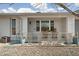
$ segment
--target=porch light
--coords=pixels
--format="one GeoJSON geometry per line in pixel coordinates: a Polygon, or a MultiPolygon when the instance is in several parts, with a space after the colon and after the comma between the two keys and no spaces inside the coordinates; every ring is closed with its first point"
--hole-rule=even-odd
{"type": "Polygon", "coordinates": [[[29,21],[29,24],[31,24],[31,21],[29,21]]]}

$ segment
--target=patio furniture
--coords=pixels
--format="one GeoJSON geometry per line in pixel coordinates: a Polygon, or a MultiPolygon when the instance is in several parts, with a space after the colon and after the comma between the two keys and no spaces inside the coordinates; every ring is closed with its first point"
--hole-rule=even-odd
{"type": "Polygon", "coordinates": [[[73,44],[78,44],[77,39],[76,37],[73,37],[73,44]]]}
{"type": "Polygon", "coordinates": [[[4,37],[1,37],[0,42],[3,43],[9,43],[11,41],[10,37],[6,36],[2,36],[4,37]]]}

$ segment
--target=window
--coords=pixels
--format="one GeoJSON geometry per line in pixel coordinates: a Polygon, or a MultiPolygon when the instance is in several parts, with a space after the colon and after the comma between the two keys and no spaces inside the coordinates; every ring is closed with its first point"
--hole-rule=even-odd
{"type": "Polygon", "coordinates": [[[41,21],[41,31],[48,31],[49,29],[49,21],[41,21]]]}
{"type": "Polygon", "coordinates": [[[16,35],[16,19],[12,19],[12,35],[16,35]]]}
{"type": "Polygon", "coordinates": [[[50,20],[46,21],[36,21],[36,31],[54,31],[54,21],[48,21],[50,20]],[[40,26],[40,24],[41,24],[41,25],[40,26]]]}
{"type": "Polygon", "coordinates": [[[40,22],[38,21],[36,21],[36,31],[40,31],[40,22]]]}
{"type": "Polygon", "coordinates": [[[51,21],[51,31],[54,31],[54,21],[51,21]]]}

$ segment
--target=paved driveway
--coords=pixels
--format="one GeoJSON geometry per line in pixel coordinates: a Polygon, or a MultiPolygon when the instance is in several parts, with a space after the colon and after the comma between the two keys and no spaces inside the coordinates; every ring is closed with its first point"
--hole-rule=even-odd
{"type": "Polygon", "coordinates": [[[60,47],[46,46],[34,46],[20,45],[2,45],[4,46],[0,47],[0,55],[3,56],[79,56],[79,47],[60,47]]]}

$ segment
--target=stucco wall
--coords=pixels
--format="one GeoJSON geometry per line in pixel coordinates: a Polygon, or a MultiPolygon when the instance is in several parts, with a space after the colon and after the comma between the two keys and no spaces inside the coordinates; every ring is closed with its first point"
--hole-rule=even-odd
{"type": "Polygon", "coordinates": [[[0,36],[10,36],[10,19],[7,17],[0,17],[0,36]]]}
{"type": "Polygon", "coordinates": [[[13,16],[0,16],[0,37],[5,36],[10,36],[11,32],[11,31],[10,27],[11,29],[10,19],[13,18],[17,20],[16,23],[16,33],[20,32],[19,31],[19,20],[20,18],[13,16]]]}
{"type": "Polygon", "coordinates": [[[76,33],[79,32],[79,19],[75,21],[75,31],[76,33]]]}

